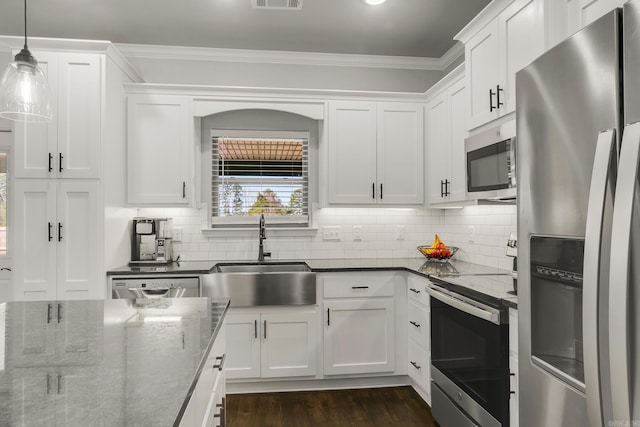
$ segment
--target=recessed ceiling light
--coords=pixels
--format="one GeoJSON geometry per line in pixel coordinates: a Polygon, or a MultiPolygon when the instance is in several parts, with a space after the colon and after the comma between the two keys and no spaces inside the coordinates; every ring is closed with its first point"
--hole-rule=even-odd
{"type": "Polygon", "coordinates": [[[385,2],[387,0],[363,0],[364,3],[368,5],[379,5],[385,2]]]}

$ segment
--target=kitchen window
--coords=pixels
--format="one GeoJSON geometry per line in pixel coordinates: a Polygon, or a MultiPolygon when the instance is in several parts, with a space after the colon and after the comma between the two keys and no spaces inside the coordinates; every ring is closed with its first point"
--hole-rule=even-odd
{"type": "Polygon", "coordinates": [[[309,134],[304,132],[287,132],[267,131],[260,133],[253,131],[244,135],[240,132],[234,132],[233,136],[212,132],[211,143],[212,172],[211,177],[211,221],[213,226],[254,226],[258,215],[264,214],[270,226],[307,227],[309,223],[309,134]]]}

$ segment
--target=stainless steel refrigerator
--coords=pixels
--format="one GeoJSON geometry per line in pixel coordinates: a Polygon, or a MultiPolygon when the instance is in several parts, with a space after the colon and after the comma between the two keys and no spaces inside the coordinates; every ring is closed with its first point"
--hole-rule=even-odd
{"type": "Polygon", "coordinates": [[[520,425],[526,427],[640,426],[640,286],[638,272],[640,265],[640,192],[638,184],[638,168],[640,145],[640,1],[633,0],[590,25],[546,53],[517,74],[518,200],[518,272],[520,425]]]}

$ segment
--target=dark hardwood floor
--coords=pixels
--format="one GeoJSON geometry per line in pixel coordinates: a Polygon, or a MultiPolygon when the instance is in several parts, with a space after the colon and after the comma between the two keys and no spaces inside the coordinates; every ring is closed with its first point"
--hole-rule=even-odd
{"type": "Polygon", "coordinates": [[[412,388],[406,387],[297,392],[227,395],[227,427],[309,427],[324,426],[339,427],[343,426],[366,427],[388,426],[417,427],[438,427],[437,423],[433,420],[429,406],[420,398],[412,388]]]}

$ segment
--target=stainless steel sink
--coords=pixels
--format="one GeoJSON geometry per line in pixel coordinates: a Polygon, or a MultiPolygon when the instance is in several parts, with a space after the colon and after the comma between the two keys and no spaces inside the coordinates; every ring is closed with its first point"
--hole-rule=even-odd
{"type": "Polygon", "coordinates": [[[229,297],[231,307],[274,306],[310,305],[316,304],[316,275],[304,262],[285,263],[271,262],[269,263],[226,263],[217,265],[214,273],[204,275],[201,282],[202,296],[219,297],[229,297]]]}
{"type": "Polygon", "coordinates": [[[215,270],[219,273],[278,273],[301,272],[310,272],[311,270],[306,263],[301,262],[299,263],[255,263],[239,264],[235,263],[223,264],[217,264],[215,270]]]}

